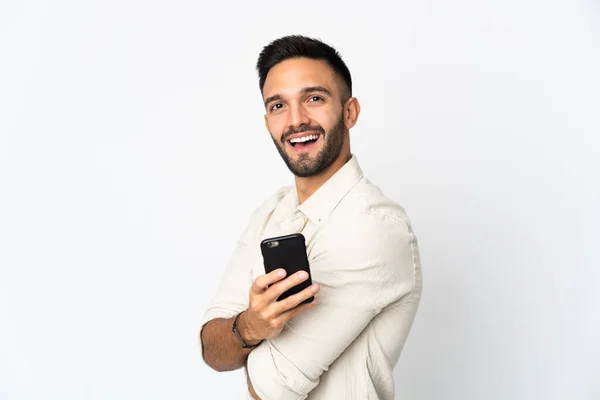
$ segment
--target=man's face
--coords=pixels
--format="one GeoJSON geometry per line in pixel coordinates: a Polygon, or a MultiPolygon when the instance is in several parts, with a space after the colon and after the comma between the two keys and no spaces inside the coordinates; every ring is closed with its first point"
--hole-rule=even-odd
{"type": "Polygon", "coordinates": [[[269,70],[263,91],[266,109],[265,121],[272,138],[283,160],[294,175],[301,177],[307,177],[317,175],[322,172],[337,159],[342,149],[347,131],[343,118],[340,88],[334,70],[323,61],[302,58],[285,60],[269,70]]]}

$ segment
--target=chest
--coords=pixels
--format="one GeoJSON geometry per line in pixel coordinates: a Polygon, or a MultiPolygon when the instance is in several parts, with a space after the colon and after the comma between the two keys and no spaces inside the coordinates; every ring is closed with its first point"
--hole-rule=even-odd
{"type": "Polygon", "coordinates": [[[302,233],[306,238],[307,255],[310,262],[311,259],[315,241],[319,227],[313,223],[300,212],[296,212],[289,217],[279,221],[271,218],[265,222],[260,230],[256,234],[251,254],[252,260],[252,280],[265,273],[262,255],[260,249],[260,244],[262,240],[273,237],[286,235],[294,233],[302,233]]]}

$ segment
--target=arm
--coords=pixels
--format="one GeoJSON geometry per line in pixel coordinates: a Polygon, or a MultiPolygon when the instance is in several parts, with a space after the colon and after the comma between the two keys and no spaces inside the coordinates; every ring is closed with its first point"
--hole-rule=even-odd
{"type": "Polygon", "coordinates": [[[306,279],[295,275],[285,277],[285,270],[279,269],[268,274],[259,276],[253,283],[251,268],[249,261],[254,259],[254,253],[258,248],[256,234],[262,219],[260,207],[254,211],[246,228],[239,239],[220,282],[217,293],[208,306],[202,322],[199,336],[202,360],[215,371],[228,371],[237,369],[242,366],[253,349],[243,349],[231,331],[233,320],[238,313],[242,313],[238,321],[239,332],[245,343],[252,344],[258,343],[263,339],[276,337],[291,318],[316,305],[317,301],[297,307],[298,304],[318,292],[319,286],[315,285],[303,291],[280,302],[275,301],[282,293],[306,279]]]}
{"type": "MultiPolygon", "coordinates": [[[[317,298],[310,303],[298,306],[301,302],[317,293],[320,288],[316,284],[282,301],[276,300],[281,294],[305,280],[309,275],[295,274],[285,278],[285,270],[279,269],[268,274],[259,276],[251,286],[249,292],[249,308],[240,314],[238,321],[238,330],[245,344],[257,345],[261,340],[277,337],[287,322],[304,311],[314,307],[317,303],[317,298]]],[[[253,349],[247,349],[242,347],[233,334],[232,327],[235,317],[229,318],[217,318],[210,321],[203,326],[200,336],[203,359],[210,367],[219,372],[235,370],[244,365],[249,354],[253,349]]]]}
{"type": "MultiPolygon", "coordinates": [[[[215,295],[208,305],[202,320],[199,336],[201,354],[201,358],[207,366],[219,372],[235,370],[241,367],[252,349],[245,349],[240,346],[231,330],[235,316],[248,308],[248,289],[252,283],[251,267],[249,263],[253,256],[251,246],[254,240],[258,210],[254,210],[247,225],[237,242],[236,246],[226,266],[215,295]]],[[[246,335],[245,313],[243,313],[238,320],[239,331],[246,343],[254,343],[246,335]]]]}
{"type": "Polygon", "coordinates": [[[330,248],[314,247],[311,262],[312,277],[321,284],[320,306],[310,313],[302,315],[288,323],[288,327],[278,337],[265,341],[248,356],[248,373],[254,389],[262,399],[305,399],[310,391],[318,385],[321,375],[357,337],[374,317],[384,308],[399,302],[411,292],[414,285],[414,249],[416,239],[410,230],[400,221],[376,214],[365,214],[349,221],[349,226],[337,227],[332,231],[321,231],[321,242],[330,248]]]}
{"type": "MultiPolygon", "coordinates": [[[[217,318],[210,321],[204,325],[201,331],[201,344],[203,348],[203,356],[205,361],[210,367],[219,372],[236,370],[246,363],[247,356],[253,350],[244,348],[238,342],[231,330],[235,317],[230,318],[217,318]]],[[[253,345],[258,343],[261,340],[253,340],[247,336],[248,329],[246,322],[246,317],[247,313],[243,311],[238,320],[238,329],[245,343],[253,345]]]]}

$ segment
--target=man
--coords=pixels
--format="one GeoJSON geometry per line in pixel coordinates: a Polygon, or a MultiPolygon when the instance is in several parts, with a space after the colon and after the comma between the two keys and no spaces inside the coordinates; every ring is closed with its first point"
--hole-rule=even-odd
{"type": "Polygon", "coordinates": [[[216,371],[231,371],[245,366],[250,399],[394,399],[395,391],[392,373],[408,335],[419,304],[422,285],[420,260],[416,238],[404,209],[387,197],[364,177],[356,157],[350,150],[349,130],[356,124],[360,111],[358,100],[353,96],[350,72],[335,49],[317,40],[301,36],[287,36],[274,41],[263,49],[257,63],[261,93],[265,106],[265,124],[282,158],[295,177],[295,185],[280,189],[254,211],[225,271],[216,296],[211,302],[203,319],[200,337],[203,360],[216,371]],[[279,295],[306,279],[306,273],[287,276],[282,268],[265,275],[259,244],[262,239],[298,232],[305,236],[313,283],[310,287],[280,302],[275,301],[279,295]],[[298,305],[311,296],[315,296],[314,302],[298,305]]]}

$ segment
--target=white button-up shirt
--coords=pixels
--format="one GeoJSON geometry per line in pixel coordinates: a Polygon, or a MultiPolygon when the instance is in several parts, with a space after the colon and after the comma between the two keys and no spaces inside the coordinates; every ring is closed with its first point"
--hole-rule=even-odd
{"type": "Polygon", "coordinates": [[[394,399],[395,391],[392,372],[398,360],[416,314],[422,289],[421,267],[417,240],[404,209],[385,195],[364,177],[355,154],[351,159],[311,196],[300,205],[295,186],[282,188],[255,210],[226,268],[217,292],[207,309],[201,325],[215,318],[230,318],[249,306],[249,289],[255,279],[265,272],[259,245],[264,238],[299,232],[305,236],[312,280],[320,285],[319,304],[290,320],[278,337],[264,341],[248,355],[248,374],[256,392],[263,400],[276,399],[344,399],[394,399]]]}

